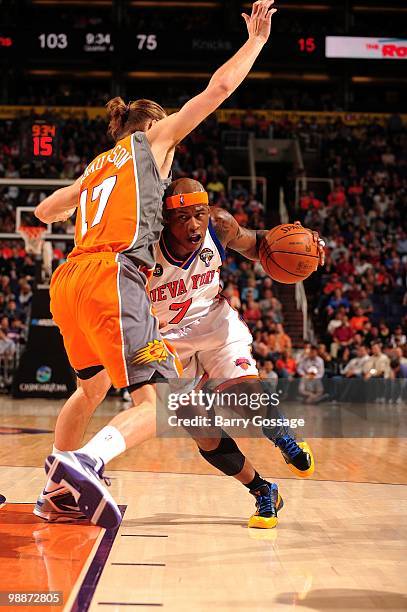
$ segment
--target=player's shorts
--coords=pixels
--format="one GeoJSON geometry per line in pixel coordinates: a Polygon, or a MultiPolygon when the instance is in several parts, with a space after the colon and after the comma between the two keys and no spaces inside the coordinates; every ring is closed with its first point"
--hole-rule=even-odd
{"type": "Polygon", "coordinates": [[[252,336],[247,326],[226,300],[219,297],[215,302],[213,307],[206,316],[180,329],[170,330],[162,335],[171,343],[177,353],[183,366],[182,378],[196,381],[204,375],[215,382],[215,387],[225,387],[231,380],[234,385],[240,379],[260,376],[251,352],[252,336]]]}
{"type": "Polygon", "coordinates": [[[56,270],[52,278],[50,290],[52,315],[61,332],[70,363],[80,376],[81,371],[102,365],[107,371],[115,388],[122,388],[149,381],[155,373],[166,378],[176,378],[181,370],[177,368],[178,359],[172,349],[161,337],[157,320],[151,312],[151,303],[146,290],[147,278],[126,255],[108,252],[82,254],[70,259],[56,270]]]}

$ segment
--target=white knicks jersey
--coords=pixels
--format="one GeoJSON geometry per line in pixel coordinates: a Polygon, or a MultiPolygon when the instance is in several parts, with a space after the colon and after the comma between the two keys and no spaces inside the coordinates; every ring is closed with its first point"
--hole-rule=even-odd
{"type": "Polygon", "coordinates": [[[154,314],[159,319],[162,326],[160,331],[164,332],[176,328],[182,328],[206,316],[219,292],[219,270],[224,258],[224,250],[217,237],[211,222],[210,222],[202,245],[186,261],[180,261],[173,258],[166,247],[163,235],[156,249],[156,264],[154,272],[149,282],[150,293],[154,314]]]}

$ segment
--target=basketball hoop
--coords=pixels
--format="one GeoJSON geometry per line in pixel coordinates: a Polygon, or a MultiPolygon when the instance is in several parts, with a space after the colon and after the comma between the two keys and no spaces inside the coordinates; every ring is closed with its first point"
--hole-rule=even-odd
{"type": "Polygon", "coordinates": [[[25,249],[27,254],[31,254],[41,256],[44,242],[43,236],[47,229],[46,227],[42,226],[20,226],[17,231],[21,234],[25,244],[25,249]]]}

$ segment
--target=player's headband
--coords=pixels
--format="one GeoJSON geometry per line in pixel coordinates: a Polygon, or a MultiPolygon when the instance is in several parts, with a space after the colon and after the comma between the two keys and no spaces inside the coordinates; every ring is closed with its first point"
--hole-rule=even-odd
{"type": "Polygon", "coordinates": [[[209,200],[207,192],[203,191],[198,192],[194,192],[174,195],[170,196],[165,199],[166,209],[172,209],[181,208],[201,204],[205,205],[209,205],[209,200]]]}

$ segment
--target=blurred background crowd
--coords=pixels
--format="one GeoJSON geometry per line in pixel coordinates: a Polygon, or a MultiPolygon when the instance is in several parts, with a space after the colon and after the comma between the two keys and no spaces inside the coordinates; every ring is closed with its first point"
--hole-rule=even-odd
{"type": "MultiPolygon", "coordinates": [[[[282,286],[265,275],[259,263],[252,264],[229,250],[221,275],[223,293],[240,312],[253,334],[253,352],[264,378],[302,379],[298,391],[304,402],[326,399],[326,389],[315,381],[325,378],[381,378],[386,379],[407,378],[407,211],[406,131],[399,116],[393,114],[384,125],[374,121],[347,125],[339,119],[321,123],[309,116],[293,122],[288,115],[272,121],[261,115],[248,111],[242,115],[232,115],[226,123],[220,123],[213,115],[178,148],[173,170],[174,177],[191,176],[200,181],[209,193],[212,205],[228,209],[241,225],[258,229],[266,228],[268,215],[260,194],[251,192],[247,184],[235,182],[228,188],[229,174],[222,145],[225,131],[253,133],[257,136],[298,139],[303,149],[314,147],[317,152],[318,176],[332,179],[331,189],[302,190],[296,203],[293,190],[286,192],[291,222],[297,218],[306,226],[318,231],[326,243],[326,263],[305,285],[312,322],[310,343],[289,335],[285,329],[287,305],[281,297],[282,286]]],[[[37,177],[73,179],[81,174],[89,160],[109,145],[103,119],[63,120],[60,156],[54,163],[21,163],[17,121],[0,121],[0,177],[37,177]]],[[[25,253],[22,241],[2,240],[0,244],[0,356],[11,357],[24,345],[34,276],[34,259],[25,253]]],[[[13,186],[0,187],[0,223],[2,232],[14,232],[16,205],[35,206],[46,194],[41,190],[28,190],[13,186]]],[[[63,260],[72,243],[53,241],[55,264],[63,260]]],[[[53,226],[53,233],[73,233],[73,220],[53,226]]]]}

